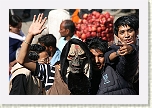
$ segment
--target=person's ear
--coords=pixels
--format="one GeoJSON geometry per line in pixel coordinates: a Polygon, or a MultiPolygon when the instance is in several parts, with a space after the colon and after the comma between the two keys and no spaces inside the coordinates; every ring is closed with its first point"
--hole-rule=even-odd
{"type": "Polygon", "coordinates": [[[70,32],[70,30],[68,29],[66,29],[66,33],[69,34],[70,32]]]}
{"type": "Polygon", "coordinates": [[[52,51],[53,50],[52,46],[49,46],[49,50],[52,51]]]}
{"type": "Polygon", "coordinates": [[[139,35],[139,30],[136,30],[135,34],[136,32],[136,36],[139,35]]]}
{"type": "Polygon", "coordinates": [[[12,28],[9,24],[9,30],[13,29],[12,28]]]}

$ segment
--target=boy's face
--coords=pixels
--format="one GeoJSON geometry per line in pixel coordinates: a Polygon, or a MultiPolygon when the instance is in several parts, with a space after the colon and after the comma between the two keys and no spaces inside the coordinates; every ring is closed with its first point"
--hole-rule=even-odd
{"type": "Polygon", "coordinates": [[[135,44],[136,42],[136,38],[138,33],[134,31],[135,30],[131,28],[127,25],[128,26],[120,26],[118,32],[118,37],[121,41],[126,43],[129,44],[135,44]]]}
{"type": "Polygon", "coordinates": [[[92,54],[92,59],[91,57],[93,65],[93,69],[96,71],[100,71],[104,65],[104,55],[102,51],[98,49],[90,49],[90,51],[92,54]]]}
{"type": "Polygon", "coordinates": [[[50,57],[51,53],[50,48],[44,45],[44,43],[40,43],[40,45],[45,47],[46,49],[45,50],[48,54],[50,57]]]}

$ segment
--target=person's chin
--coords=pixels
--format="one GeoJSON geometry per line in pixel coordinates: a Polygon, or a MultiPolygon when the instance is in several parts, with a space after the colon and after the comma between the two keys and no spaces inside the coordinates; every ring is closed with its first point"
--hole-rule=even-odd
{"type": "Polygon", "coordinates": [[[95,71],[101,71],[101,68],[95,67],[92,69],[95,71]]]}

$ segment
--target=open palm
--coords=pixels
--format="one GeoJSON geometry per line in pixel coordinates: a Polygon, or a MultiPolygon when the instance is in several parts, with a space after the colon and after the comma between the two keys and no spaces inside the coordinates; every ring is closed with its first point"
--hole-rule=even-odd
{"type": "Polygon", "coordinates": [[[28,33],[32,34],[34,36],[39,34],[47,27],[43,27],[43,26],[45,23],[47,19],[46,16],[43,20],[43,13],[41,14],[39,14],[36,20],[36,15],[34,15],[32,24],[31,25],[29,29],[28,33]]]}

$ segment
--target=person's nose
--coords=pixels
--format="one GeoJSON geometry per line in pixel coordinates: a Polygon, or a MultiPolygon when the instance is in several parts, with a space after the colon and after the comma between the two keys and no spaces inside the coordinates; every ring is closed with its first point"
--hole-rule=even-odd
{"type": "Polygon", "coordinates": [[[59,30],[59,33],[61,33],[61,30],[59,30]]]}
{"type": "Polygon", "coordinates": [[[125,32],[125,38],[129,38],[130,36],[128,32],[125,32]]]}
{"type": "Polygon", "coordinates": [[[98,63],[99,62],[99,58],[97,57],[95,57],[95,62],[98,63]]]}

